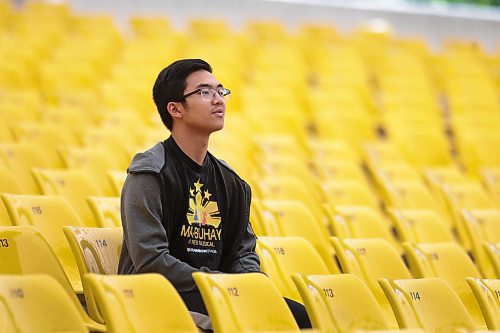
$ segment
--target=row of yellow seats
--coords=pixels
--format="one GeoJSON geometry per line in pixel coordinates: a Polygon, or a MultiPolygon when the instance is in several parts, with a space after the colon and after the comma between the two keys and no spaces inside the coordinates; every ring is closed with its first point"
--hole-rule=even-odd
{"type": "MultiPolygon", "coordinates": [[[[350,274],[334,275],[327,275],[312,277],[306,276],[307,272],[318,259],[314,254],[314,250],[308,250],[308,244],[299,238],[265,238],[259,241],[259,251],[263,259],[263,267],[268,267],[269,262],[265,263],[271,256],[277,265],[274,269],[265,271],[273,280],[277,271],[282,274],[281,270],[286,267],[288,273],[298,270],[302,275],[293,275],[299,294],[295,288],[295,294],[302,296],[313,323],[314,328],[327,332],[332,331],[332,327],[337,327],[334,331],[344,332],[351,325],[359,325],[359,329],[385,329],[396,328],[394,316],[390,311],[387,299],[381,304],[378,296],[382,295],[382,289],[377,289],[373,292],[373,287],[378,288],[376,281],[377,276],[386,275],[387,279],[392,279],[391,275],[400,275],[396,278],[412,278],[409,273],[401,273],[406,270],[399,267],[405,266],[401,260],[396,258],[397,254],[381,241],[373,240],[358,241],[350,240],[343,241],[345,246],[355,253],[357,259],[364,269],[360,271],[352,271],[358,278],[350,274]],[[336,315],[340,305],[344,309],[342,317],[336,315]],[[304,261],[303,250],[309,254],[310,261],[304,261]],[[382,262],[384,269],[373,270],[376,267],[381,267],[382,262]],[[371,261],[363,260],[370,255],[371,261]],[[336,285],[333,281],[337,281],[341,285],[336,285]],[[366,320],[359,321],[362,316],[366,320]],[[322,298],[318,293],[325,294],[322,298]],[[367,276],[361,272],[366,272],[367,276]]],[[[256,299],[263,295],[271,307],[265,307],[265,313],[276,313],[272,310],[287,308],[276,304],[274,300],[280,299],[278,292],[272,284],[261,274],[250,274],[259,278],[250,279],[241,274],[236,276],[249,281],[240,283],[230,275],[196,275],[195,279],[201,291],[212,319],[216,331],[225,332],[250,324],[247,320],[255,321],[257,317],[248,318],[241,315],[235,317],[221,316],[220,311],[227,311],[228,307],[239,313],[239,305],[246,305],[245,310],[247,314],[249,308],[252,314],[262,316],[263,305],[256,299]],[[237,288],[242,298],[237,298],[238,302],[231,300],[231,293],[225,289],[230,285],[237,288]],[[213,292],[213,287],[219,284],[224,292],[229,292],[228,297],[213,292]],[[259,292],[247,290],[250,285],[260,290],[259,292]],[[214,306],[225,302],[226,307],[214,306]],[[245,301],[250,301],[253,306],[248,305],[245,301]]],[[[408,312],[400,310],[388,286],[389,281],[380,284],[387,295],[401,328],[422,328],[433,332],[439,327],[448,327],[451,321],[459,320],[460,325],[467,329],[485,328],[484,320],[478,324],[474,321],[482,319],[481,312],[475,313],[472,318],[467,312],[470,308],[472,299],[466,299],[466,309],[460,300],[467,296],[471,296],[472,292],[462,290],[455,294],[459,276],[450,276],[450,272],[439,270],[440,265],[446,268],[446,263],[434,263],[430,266],[435,270],[422,273],[440,276],[447,282],[434,278],[429,280],[439,280],[440,287],[431,292],[422,292],[421,288],[426,290],[420,282],[413,283],[409,280],[396,281],[396,286],[404,289],[405,283],[416,286],[418,293],[408,301],[424,301],[430,301],[435,310],[439,310],[440,315],[429,318],[416,307],[411,311],[419,320],[415,322],[413,316],[408,317],[408,312]],[[448,306],[434,306],[443,302],[448,306]]],[[[119,228],[105,230],[101,229],[94,233],[92,229],[82,230],[75,228],[64,228],[70,242],[80,256],[81,265],[88,265],[85,272],[95,272],[101,274],[111,274],[113,263],[109,259],[117,256],[121,242],[121,232],[119,228]],[[83,250],[89,246],[94,249],[92,260],[83,257],[83,250]],[[97,261],[98,267],[94,266],[97,261]]],[[[131,289],[136,290],[140,295],[144,295],[137,289],[139,284],[131,281],[140,280],[140,276],[128,277],[107,277],[94,275],[90,277],[84,277],[89,293],[99,307],[106,322],[108,331],[115,332],[119,327],[121,333],[125,329],[124,322],[129,322],[122,317],[116,315],[122,311],[116,311],[116,298],[112,307],[103,298],[103,289],[95,284],[118,279],[114,283],[123,287],[119,280],[124,283],[129,280],[131,289]]],[[[2,238],[12,245],[27,248],[29,243],[39,249],[36,253],[39,257],[48,254],[39,250],[47,247],[43,239],[35,229],[27,227],[2,228],[2,238]]],[[[29,265],[24,265],[26,272],[10,271],[9,274],[22,274],[45,273],[54,276],[76,304],[88,327],[101,331],[103,326],[91,321],[87,315],[81,312],[81,307],[71,290],[66,289],[68,284],[63,275],[59,265],[54,266],[47,265],[45,272],[31,270],[29,265]],[[54,271],[59,272],[59,277],[54,271]]],[[[439,256],[442,261],[458,261],[460,265],[468,267],[460,273],[475,276],[474,272],[467,263],[468,257],[449,244],[443,244],[430,249],[418,244],[419,250],[423,249],[425,253],[431,251],[434,257],[439,256]]],[[[498,321],[494,314],[499,305],[491,301],[494,297],[485,303],[482,296],[482,308],[488,329],[498,329],[498,321]]],[[[472,286],[476,286],[471,290],[479,296],[486,291],[477,294],[478,288],[477,283],[484,283],[492,289],[497,289],[495,280],[488,280],[482,281],[475,277],[466,281],[472,286]]],[[[262,326],[253,326],[254,330],[264,329],[267,331],[278,328],[259,318],[262,326]]],[[[128,320],[138,319],[134,314],[138,307],[130,303],[125,314],[133,317],[128,320]]],[[[350,270],[348,263],[353,259],[346,261],[341,261],[344,270],[350,270]]],[[[121,298],[115,295],[120,303],[125,301],[126,295],[121,294],[121,298]]],[[[292,280],[289,275],[280,282],[287,283],[292,280]]],[[[19,256],[15,251],[8,251],[8,255],[19,256]]],[[[182,322],[177,324],[181,326],[188,316],[181,316],[182,322]]],[[[157,286],[151,278],[149,286],[157,286]]],[[[329,274],[324,271],[320,272],[308,274],[329,274]]],[[[288,327],[295,332],[297,326],[288,327]]],[[[339,252],[347,251],[347,248],[338,250],[339,252]]],[[[40,315],[34,318],[40,319],[40,315]]]]}

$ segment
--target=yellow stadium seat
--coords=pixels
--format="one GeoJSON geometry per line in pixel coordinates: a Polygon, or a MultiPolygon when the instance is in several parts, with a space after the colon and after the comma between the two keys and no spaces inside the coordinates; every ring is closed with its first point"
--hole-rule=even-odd
{"type": "Polygon", "coordinates": [[[492,209],[490,210],[463,210],[461,214],[463,229],[466,233],[465,237],[470,241],[472,256],[483,277],[490,278],[500,278],[496,274],[484,251],[483,244],[484,242],[491,243],[500,243],[500,210],[496,209],[492,209]]]}
{"type": "Polygon", "coordinates": [[[120,202],[120,197],[103,197],[91,196],[87,198],[87,202],[91,209],[98,227],[122,227],[121,219],[120,202]]]}
{"type": "Polygon", "coordinates": [[[261,266],[263,271],[268,275],[278,288],[282,295],[289,298],[300,302],[300,296],[291,279],[292,274],[296,273],[311,274],[331,274],[340,273],[337,267],[335,271],[331,271],[308,241],[300,237],[260,237],[258,240],[257,251],[261,260],[261,266]]]}
{"type": "Polygon", "coordinates": [[[430,130],[426,128],[415,128],[414,124],[410,124],[408,128],[402,129],[393,138],[395,142],[399,145],[401,150],[410,163],[418,167],[423,167],[444,166],[453,165],[453,160],[450,152],[450,148],[444,133],[430,130]]]}
{"type": "Polygon", "coordinates": [[[321,222],[316,220],[315,217],[308,208],[303,203],[292,200],[262,200],[263,210],[268,210],[274,215],[274,219],[280,236],[296,236],[303,237],[311,243],[322,258],[326,265],[332,272],[336,272],[337,268],[334,259],[334,252],[332,247],[328,240],[328,232],[321,222]]]}
{"type": "Polygon", "coordinates": [[[403,157],[401,152],[397,146],[389,142],[385,141],[374,141],[363,145],[361,150],[363,159],[367,164],[369,168],[373,170],[377,165],[394,164],[403,164],[409,162],[403,157]]]}
{"type": "Polygon", "coordinates": [[[380,208],[379,201],[375,194],[371,190],[366,182],[355,180],[332,180],[322,184],[322,189],[326,200],[325,203],[329,205],[335,206],[339,205],[344,206],[366,206],[371,208],[377,212],[380,208]]]}
{"type": "Polygon", "coordinates": [[[353,180],[366,181],[365,176],[360,166],[357,162],[340,160],[322,160],[318,158],[315,164],[316,173],[320,176],[325,180],[353,180]]]}
{"type": "Polygon", "coordinates": [[[424,278],[420,279],[409,279],[403,280],[381,279],[379,282],[393,309],[401,329],[421,328],[428,332],[443,332],[474,331],[476,328],[471,318],[466,309],[451,287],[443,280],[439,278],[424,278]]]}
{"type": "Polygon", "coordinates": [[[397,182],[389,182],[384,184],[384,189],[386,204],[387,208],[400,209],[430,209],[440,213],[440,208],[436,203],[436,201],[432,194],[422,182],[410,181],[399,181],[397,182]]]}
{"type": "Polygon", "coordinates": [[[474,297],[465,280],[468,277],[480,278],[481,276],[478,270],[463,248],[456,243],[452,242],[447,243],[428,243],[416,244],[404,243],[403,245],[410,268],[412,273],[415,278],[439,277],[446,281],[453,289],[462,301],[474,323],[478,329],[486,329],[485,323],[478,305],[474,297]]]}
{"type": "Polygon", "coordinates": [[[110,182],[115,196],[121,196],[121,191],[122,189],[127,176],[127,171],[122,171],[110,170],[106,173],[108,174],[108,178],[110,182]]]}
{"type": "Polygon", "coordinates": [[[121,250],[123,234],[123,229],[118,227],[108,228],[87,228],[64,226],[63,230],[70,246],[78,267],[82,283],[87,306],[89,314],[96,322],[105,323],[97,306],[92,290],[83,276],[88,273],[92,273],[110,275],[117,274],[118,268],[118,264],[121,250]]]}
{"type": "Polygon", "coordinates": [[[381,307],[386,321],[391,329],[397,328],[397,323],[390,306],[381,289],[377,282],[378,278],[389,278],[393,279],[398,278],[407,279],[412,277],[401,258],[394,248],[386,241],[382,239],[345,239],[331,238],[343,272],[354,274],[363,279],[375,297],[378,303],[381,307]]]}
{"type": "Polygon", "coordinates": [[[87,197],[92,196],[98,196],[101,194],[100,190],[89,175],[82,170],[60,170],[34,169],[33,174],[41,191],[45,195],[58,195],[66,199],[77,213],[84,225],[88,227],[95,227],[97,224],[91,211],[86,201],[87,197]]]}
{"type": "MultiPolygon", "coordinates": [[[[14,177],[10,171],[1,165],[0,166],[0,194],[3,193],[19,194],[22,192],[15,180],[14,177]]],[[[0,226],[8,226],[12,225],[6,209],[3,203],[4,202],[0,202],[0,226]]]]}
{"type": "Polygon", "coordinates": [[[444,185],[442,189],[443,196],[445,200],[448,213],[454,220],[454,224],[462,243],[465,248],[469,249],[471,245],[464,228],[463,223],[461,223],[461,212],[465,209],[469,210],[480,209],[493,209],[497,208],[493,200],[481,186],[479,183],[473,182],[466,182],[468,183],[450,184],[444,185]]]}
{"type": "MultiPolygon", "coordinates": [[[[92,331],[105,332],[105,327],[91,319],[86,313],[73,289],[71,284],[67,276],[56,255],[40,232],[35,227],[29,226],[13,226],[11,227],[0,227],[0,237],[8,246],[6,247],[2,246],[2,265],[0,265],[0,274],[5,275],[22,275],[43,274],[48,275],[54,278],[64,290],[77,310],[87,327],[92,331]]],[[[45,315],[46,311],[40,311],[45,315]]]]}
{"type": "Polygon", "coordinates": [[[25,195],[3,194],[2,198],[13,225],[20,226],[30,225],[36,227],[50,245],[66,273],[75,291],[81,293],[83,289],[75,260],[62,230],[64,225],[83,226],[75,212],[64,198],[57,196],[41,196],[25,195]]]}
{"type": "Polygon", "coordinates": [[[197,272],[193,276],[202,296],[212,322],[215,331],[220,333],[245,332],[300,332],[293,316],[279,292],[269,279],[265,275],[258,273],[234,274],[209,274],[197,272]]]}
{"type": "Polygon", "coordinates": [[[352,274],[326,275],[316,275],[294,274],[293,279],[305,304],[307,311],[312,323],[313,328],[326,332],[377,331],[381,332],[390,330],[380,306],[375,299],[370,290],[360,278],[352,274]]]}
{"type": "Polygon", "coordinates": [[[497,277],[500,277],[500,243],[485,243],[487,242],[483,243],[483,248],[489,260],[491,265],[493,268],[495,272],[497,277]]]}
{"type": "Polygon", "coordinates": [[[401,246],[396,240],[391,232],[390,227],[383,217],[371,208],[362,206],[336,206],[330,219],[333,235],[339,238],[380,238],[384,239],[388,242],[399,252],[401,252],[401,246]]]}
{"type": "Polygon", "coordinates": [[[8,168],[15,177],[15,180],[21,189],[23,193],[30,194],[41,194],[31,174],[31,170],[36,167],[43,168],[47,168],[49,165],[46,159],[34,145],[25,143],[0,143],[0,159],[3,159],[8,168]]]}
{"type": "Polygon", "coordinates": [[[285,176],[273,176],[271,177],[267,177],[259,180],[257,184],[263,200],[294,200],[303,202],[314,214],[315,218],[319,219],[322,214],[320,207],[322,203],[315,200],[315,194],[311,192],[311,191],[307,184],[297,177],[285,176]]]}
{"type": "Polygon", "coordinates": [[[116,195],[115,190],[110,183],[107,172],[113,170],[118,170],[118,163],[109,156],[106,152],[107,151],[100,148],[90,148],[68,147],[60,150],[60,152],[65,164],[68,169],[80,169],[86,171],[89,175],[98,185],[104,195],[116,195]]]}
{"type": "Polygon", "coordinates": [[[390,209],[389,214],[398,235],[402,242],[430,243],[439,242],[448,242],[455,241],[455,239],[450,228],[450,223],[445,221],[443,217],[432,210],[428,209],[390,209]]]}
{"type": "Polygon", "coordinates": [[[12,132],[17,142],[23,142],[29,144],[34,144],[35,142],[38,150],[43,152],[44,156],[51,167],[55,168],[59,168],[63,166],[63,164],[57,149],[61,144],[70,145],[75,145],[78,143],[76,137],[68,127],[64,127],[48,123],[22,123],[17,125],[11,126],[12,132]]]}
{"type": "Polygon", "coordinates": [[[113,333],[154,332],[190,332],[194,333],[198,331],[185,305],[173,286],[162,276],[158,274],[110,275],[87,274],[86,278],[87,282],[91,287],[107,324],[108,332],[113,333]]]}
{"type": "Polygon", "coordinates": [[[481,179],[483,183],[490,193],[496,198],[498,204],[499,201],[500,203],[500,167],[498,168],[487,168],[481,169],[480,176],[481,174],[481,179]]]}
{"type": "Polygon", "coordinates": [[[466,280],[472,290],[477,301],[480,307],[487,326],[489,330],[500,330],[500,302],[499,298],[500,288],[500,279],[481,279],[469,277],[466,280]]]}
{"type": "Polygon", "coordinates": [[[14,275],[4,275],[0,276],[0,301],[3,314],[2,317],[2,329],[6,332],[65,332],[84,333],[88,332],[83,320],[74,303],[70,299],[63,288],[50,276],[37,274],[28,276],[14,275]]]}

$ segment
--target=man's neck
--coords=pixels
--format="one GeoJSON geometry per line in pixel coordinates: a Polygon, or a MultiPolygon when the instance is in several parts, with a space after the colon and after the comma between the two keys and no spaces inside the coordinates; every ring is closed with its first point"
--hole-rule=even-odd
{"type": "Polygon", "coordinates": [[[201,165],[203,164],[205,157],[207,153],[208,147],[209,136],[207,135],[196,134],[172,130],[172,136],[177,144],[184,153],[190,158],[198,164],[201,165]]]}

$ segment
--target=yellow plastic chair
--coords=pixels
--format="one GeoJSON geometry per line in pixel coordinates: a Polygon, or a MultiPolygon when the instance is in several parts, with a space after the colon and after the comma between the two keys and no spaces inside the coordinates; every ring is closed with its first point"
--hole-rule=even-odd
{"type": "Polygon", "coordinates": [[[470,248],[470,240],[466,237],[466,233],[463,229],[463,226],[460,220],[461,219],[460,214],[463,209],[473,210],[474,209],[493,209],[497,208],[492,199],[482,187],[479,183],[473,182],[466,182],[468,183],[450,184],[443,185],[442,191],[446,204],[449,215],[454,219],[454,223],[458,233],[464,246],[468,249],[470,248]]]}
{"type": "Polygon", "coordinates": [[[428,332],[444,332],[471,331],[475,330],[474,324],[466,309],[452,288],[443,280],[439,278],[423,278],[421,279],[410,279],[402,280],[380,279],[379,282],[386,296],[390,303],[398,321],[400,328],[404,329],[415,328],[421,328],[428,332]]]}
{"type": "MultiPolygon", "coordinates": [[[[93,331],[106,332],[105,326],[96,322],[89,317],[82,306],[67,276],[56,255],[40,232],[35,227],[29,226],[13,226],[11,227],[0,227],[0,239],[2,239],[2,263],[0,266],[0,275],[22,275],[43,274],[48,275],[54,278],[64,290],[73,304],[76,308],[86,327],[93,331]]],[[[41,313],[47,312],[43,310],[41,313]]]]}
{"type": "Polygon", "coordinates": [[[314,199],[315,195],[319,195],[319,193],[315,194],[312,193],[310,187],[304,182],[300,178],[288,176],[274,176],[261,179],[258,183],[259,191],[261,194],[261,199],[266,200],[294,200],[302,202],[311,210],[317,219],[321,218],[321,210],[317,200],[314,199]]]}
{"type": "Polygon", "coordinates": [[[378,303],[381,307],[388,325],[393,329],[397,329],[397,323],[390,306],[381,289],[377,282],[379,278],[389,278],[393,279],[398,278],[406,279],[412,277],[401,258],[394,248],[386,241],[382,239],[340,239],[333,237],[332,241],[343,272],[354,274],[363,279],[372,292],[378,303]]]}
{"type": "Polygon", "coordinates": [[[86,228],[65,226],[63,230],[76,260],[82,283],[87,306],[90,316],[97,322],[104,323],[102,316],[96,304],[94,296],[91,289],[84,278],[85,274],[92,273],[108,275],[117,274],[120,254],[122,245],[123,231],[121,227],[105,228],[86,228]]]}
{"type": "Polygon", "coordinates": [[[446,281],[454,290],[465,306],[477,329],[487,329],[479,307],[471,291],[466,282],[467,277],[481,278],[480,273],[464,249],[454,242],[447,243],[428,243],[416,244],[404,243],[403,245],[410,268],[412,273],[415,278],[439,277],[446,281]]]}
{"type": "Polygon", "coordinates": [[[3,194],[1,196],[10,217],[12,224],[18,226],[29,225],[37,227],[40,232],[50,245],[56,255],[68,277],[75,291],[80,293],[83,291],[81,281],[76,263],[70,248],[63,233],[63,226],[69,225],[76,226],[83,226],[75,212],[64,198],[57,196],[43,196],[21,195],[3,194]]]}
{"type": "Polygon", "coordinates": [[[127,176],[127,172],[125,171],[121,171],[111,170],[106,174],[108,174],[108,178],[111,183],[111,186],[113,190],[115,196],[121,196],[121,191],[122,189],[127,176]]]}
{"type": "Polygon", "coordinates": [[[404,242],[428,243],[441,242],[447,242],[456,241],[449,227],[449,222],[445,222],[444,218],[432,210],[426,209],[390,209],[388,213],[391,219],[399,237],[404,242]]]}
{"type": "Polygon", "coordinates": [[[466,280],[470,287],[480,307],[487,326],[489,330],[500,330],[500,301],[499,297],[500,289],[500,279],[481,279],[468,277],[466,280]]]}
{"type": "Polygon", "coordinates": [[[334,272],[330,271],[322,259],[314,248],[306,239],[299,237],[259,237],[257,245],[257,252],[261,260],[261,269],[268,275],[278,288],[282,295],[289,298],[301,302],[300,296],[291,279],[292,274],[296,273],[311,274],[332,274],[339,273],[338,267],[334,272]]]}
{"type": "Polygon", "coordinates": [[[335,206],[338,205],[346,206],[350,205],[355,206],[367,206],[375,210],[379,210],[380,206],[378,199],[374,193],[371,190],[366,182],[357,180],[334,180],[321,184],[325,199],[325,203],[335,206]]]}
{"type": "Polygon", "coordinates": [[[401,209],[430,209],[440,213],[440,207],[436,204],[436,200],[422,182],[412,181],[396,181],[383,184],[384,190],[384,198],[387,207],[401,209]]]}
{"type": "Polygon", "coordinates": [[[88,331],[75,304],[71,300],[63,288],[59,285],[55,279],[49,276],[36,274],[24,276],[18,275],[4,275],[0,276],[0,307],[2,310],[2,332],[38,332],[42,333],[57,332],[62,332],[87,333],[88,331]]]}
{"type": "Polygon", "coordinates": [[[46,159],[34,145],[26,143],[0,143],[0,160],[2,158],[15,177],[15,180],[21,189],[23,193],[30,194],[41,194],[31,174],[31,170],[36,167],[45,168],[49,166],[46,159]]]}
{"type": "MultiPolygon", "coordinates": [[[[0,165],[0,193],[5,193],[18,194],[23,193],[15,180],[14,177],[10,171],[4,167],[0,165]]],[[[0,202],[0,226],[8,226],[12,225],[6,209],[3,203],[4,202],[0,202]]]]}
{"type": "Polygon", "coordinates": [[[262,200],[263,209],[270,211],[274,216],[277,228],[280,236],[298,236],[303,237],[309,241],[315,248],[332,274],[339,271],[334,261],[334,253],[333,248],[328,241],[328,230],[318,221],[305,204],[294,200],[262,200]]]}
{"type": "Polygon", "coordinates": [[[202,296],[212,322],[214,331],[221,333],[246,332],[300,332],[293,316],[281,295],[271,281],[264,275],[260,273],[230,274],[209,274],[197,272],[192,275],[202,296]]]}
{"type": "Polygon", "coordinates": [[[492,209],[490,210],[462,210],[461,217],[462,217],[463,229],[466,234],[466,238],[470,241],[472,256],[483,277],[488,278],[499,278],[495,272],[493,267],[488,259],[483,247],[483,242],[492,243],[500,243],[500,210],[496,209],[492,209]]]}
{"type": "Polygon", "coordinates": [[[98,196],[101,194],[100,190],[88,174],[81,170],[58,170],[34,169],[33,173],[39,187],[44,195],[58,195],[66,199],[75,210],[82,221],[88,227],[96,227],[97,224],[91,211],[86,201],[87,197],[92,196],[98,196]]]}
{"type": "Polygon", "coordinates": [[[310,318],[313,328],[326,332],[351,332],[359,330],[364,330],[368,331],[375,330],[379,331],[391,329],[386,321],[382,310],[369,289],[361,279],[355,275],[351,274],[325,275],[316,275],[294,274],[292,277],[303,300],[308,314],[310,318]]]}
{"type": "Polygon", "coordinates": [[[122,227],[121,219],[120,202],[120,197],[106,197],[88,196],[87,199],[87,204],[89,205],[92,212],[95,220],[98,227],[122,227]]]}
{"type": "Polygon", "coordinates": [[[489,243],[485,242],[484,244],[483,242],[483,248],[489,260],[491,265],[493,268],[495,272],[497,277],[500,277],[500,243],[489,243]]]}
{"type": "Polygon", "coordinates": [[[384,218],[371,208],[362,206],[336,206],[334,215],[330,219],[333,235],[339,238],[382,238],[389,242],[398,252],[402,252],[401,245],[396,240],[392,234],[388,224],[382,219],[384,218]]]}
{"type": "Polygon", "coordinates": [[[107,172],[111,170],[117,170],[119,163],[111,158],[104,149],[96,147],[89,147],[85,148],[77,147],[67,147],[59,150],[65,165],[69,169],[81,169],[87,172],[92,179],[97,183],[104,195],[116,195],[115,191],[109,181],[107,172]]]}
{"type": "Polygon", "coordinates": [[[105,320],[109,333],[156,332],[173,332],[194,333],[198,331],[186,307],[178,293],[166,278],[158,274],[114,275],[87,274],[85,280],[91,287],[94,295],[105,320]]]}

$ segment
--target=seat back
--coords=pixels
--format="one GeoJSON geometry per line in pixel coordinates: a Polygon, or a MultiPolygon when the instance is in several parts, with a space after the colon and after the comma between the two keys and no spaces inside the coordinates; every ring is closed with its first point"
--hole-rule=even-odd
{"type": "Polygon", "coordinates": [[[11,220],[14,225],[31,225],[37,227],[40,232],[47,241],[59,260],[72,284],[76,291],[81,292],[82,290],[81,282],[76,263],[70,248],[63,233],[63,226],[69,225],[74,226],[82,226],[80,220],[73,209],[65,199],[59,196],[17,195],[5,194],[1,196],[9,214],[11,220]]]}
{"type": "Polygon", "coordinates": [[[488,259],[491,265],[492,266],[497,278],[500,278],[500,242],[496,243],[490,243],[484,242],[482,245],[488,259]]]}
{"type": "Polygon", "coordinates": [[[65,226],[63,229],[76,261],[82,282],[84,292],[87,306],[90,316],[98,322],[105,323],[97,306],[91,289],[87,284],[84,278],[85,274],[90,273],[102,274],[106,275],[117,274],[120,254],[122,245],[123,231],[121,227],[103,228],[88,228],[65,226]]]}
{"type": "Polygon", "coordinates": [[[120,206],[121,202],[119,197],[107,197],[89,196],[86,200],[94,216],[94,218],[98,227],[122,227],[120,206]]]}
{"type": "Polygon", "coordinates": [[[340,239],[333,237],[332,241],[341,266],[344,273],[351,273],[356,275],[363,279],[372,292],[375,298],[383,310],[386,320],[391,328],[397,328],[396,320],[388,302],[379,286],[377,282],[379,278],[399,278],[406,279],[412,277],[401,258],[394,248],[386,241],[382,239],[340,239]]]}
{"type": "Polygon", "coordinates": [[[313,328],[322,330],[324,332],[345,332],[353,330],[385,330],[389,328],[381,309],[371,292],[361,279],[355,275],[351,274],[325,275],[314,275],[294,274],[292,277],[298,289],[303,300],[312,323],[313,328]]]}
{"type": "Polygon", "coordinates": [[[299,237],[258,237],[257,249],[261,262],[262,270],[268,275],[278,288],[282,295],[295,300],[300,301],[300,296],[291,278],[292,274],[296,273],[309,274],[332,274],[315,249],[306,239],[299,237]]]}
{"type": "Polygon", "coordinates": [[[75,304],[71,301],[69,296],[56,280],[49,275],[4,275],[0,276],[0,309],[2,309],[2,331],[9,332],[61,332],[84,333],[88,332],[75,304]]]}
{"type": "Polygon", "coordinates": [[[482,210],[463,210],[461,213],[461,223],[463,223],[463,229],[471,245],[472,254],[479,269],[483,276],[487,278],[497,278],[493,267],[487,257],[482,244],[485,242],[492,243],[500,242],[500,209],[484,209],[482,210]]]}
{"type": "Polygon", "coordinates": [[[404,241],[424,243],[442,242],[455,241],[454,237],[451,231],[451,224],[450,219],[446,219],[433,210],[427,209],[389,209],[389,215],[395,227],[400,238],[404,241]]]}
{"type": "Polygon", "coordinates": [[[428,332],[452,332],[456,330],[460,330],[473,331],[475,327],[466,309],[451,287],[443,280],[439,278],[423,278],[421,279],[410,279],[402,280],[380,279],[379,282],[392,307],[398,321],[399,325],[402,329],[415,328],[421,328],[428,332]]]}
{"type": "Polygon", "coordinates": [[[265,275],[258,273],[232,274],[210,274],[199,272],[192,274],[202,296],[212,322],[214,331],[221,333],[238,332],[265,332],[278,331],[299,332],[299,329],[288,306],[274,285],[265,275]]]}
{"type": "Polygon", "coordinates": [[[90,286],[105,320],[109,333],[170,332],[196,333],[198,331],[185,305],[176,290],[166,278],[158,274],[114,275],[87,274],[85,280],[90,286]]]}
{"type": "Polygon", "coordinates": [[[4,160],[6,164],[13,174],[17,183],[21,189],[23,193],[36,194],[40,193],[35,181],[31,175],[31,169],[37,167],[41,168],[48,167],[48,162],[40,152],[40,151],[30,144],[26,143],[2,143],[0,146],[0,159],[4,160]]]}
{"type": "Polygon", "coordinates": [[[11,227],[0,227],[0,238],[2,241],[0,261],[0,275],[26,275],[41,274],[48,275],[54,278],[63,289],[82,317],[87,327],[102,332],[104,327],[93,321],[87,314],[81,305],[64,270],[54,252],[49,245],[38,229],[32,226],[13,226],[11,227]]]}
{"type": "Polygon", "coordinates": [[[453,289],[464,304],[477,327],[484,329],[486,328],[485,322],[478,305],[466,281],[467,277],[481,278],[481,276],[478,270],[464,249],[454,242],[446,243],[424,243],[418,244],[404,243],[403,245],[411,271],[415,278],[422,277],[439,277],[446,281],[453,289]]]}
{"type": "Polygon", "coordinates": [[[285,237],[292,236],[297,236],[305,238],[312,244],[327,266],[332,274],[340,272],[334,261],[334,253],[333,248],[328,241],[328,231],[320,221],[318,221],[306,205],[301,202],[293,200],[264,200],[262,203],[265,210],[269,210],[274,216],[280,235],[285,237]]]}
{"type": "Polygon", "coordinates": [[[369,207],[361,206],[336,206],[335,209],[336,213],[331,221],[332,230],[334,235],[340,238],[381,238],[386,240],[396,249],[400,250],[400,244],[395,239],[390,230],[390,227],[376,211],[369,207]]]}
{"type": "Polygon", "coordinates": [[[479,304],[480,308],[489,330],[500,330],[500,279],[487,279],[467,278],[466,280],[474,294],[476,299],[479,304]]]}
{"type": "MultiPolygon", "coordinates": [[[[12,173],[4,166],[0,164],[0,193],[7,193],[18,194],[23,193],[15,180],[15,179],[12,173]]],[[[6,209],[3,203],[4,202],[0,202],[0,226],[8,226],[12,225],[6,209]]],[[[0,162],[1,164],[1,157],[0,162]]]]}
{"type": "Polygon", "coordinates": [[[58,195],[66,199],[75,210],[86,227],[96,227],[97,225],[93,215],[86,201],[87,197],[92,195],[97,196],[101,194],[100,190],[94,182],[86,172],[82,170],[59,170],[35,169],[33,173],[41,192],[45,195],[58,195]]]}

